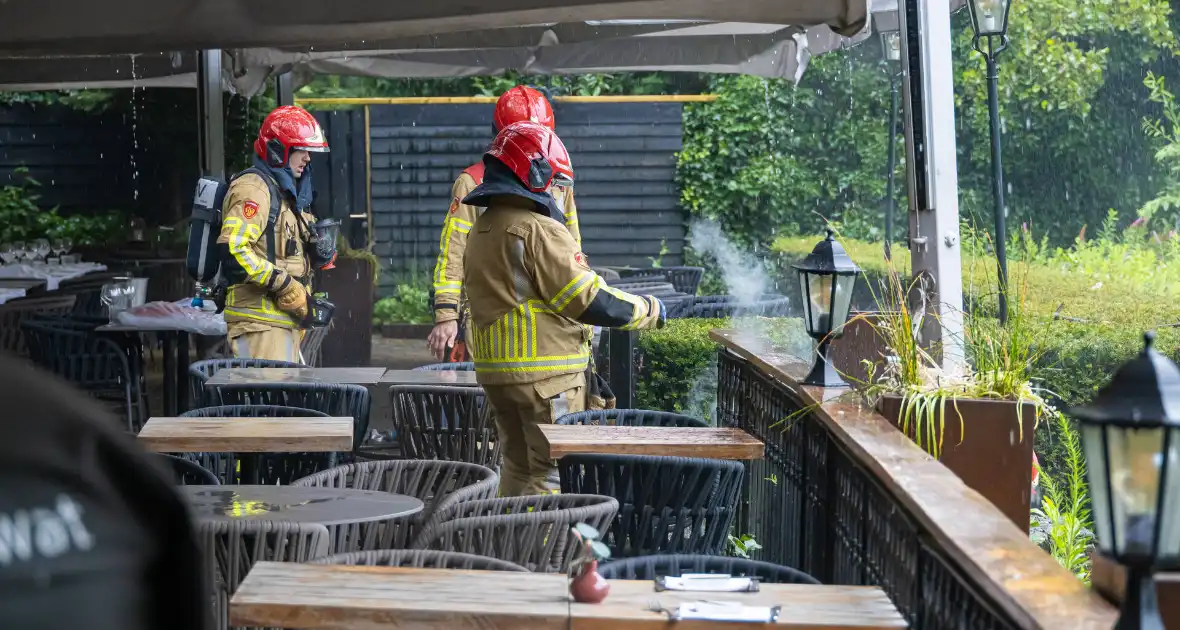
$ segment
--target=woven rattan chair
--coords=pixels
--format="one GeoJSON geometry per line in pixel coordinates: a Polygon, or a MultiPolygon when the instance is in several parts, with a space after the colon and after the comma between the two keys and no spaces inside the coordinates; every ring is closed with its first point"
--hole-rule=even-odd
{"type": "Polygon", "coordinates": [[[618,500],[620,509],[613,523],[604,532],[604,540],[615,558],[667,553],[719,554],[724,548],[739,500],[744,474],[744,464],[734,461],[690,458],[619,455],[568,455],[558,462],[562,493],[580,493],[610,496],[618,500]]]}
{"type": "Polygon", "coordinates": [[[206,580],[213,598],[215,630],[228,628],[229,600],[249,571],[256,563],[261,561],[306,562],[326,556],[329,538],[327,529],[323,525],[261,520],[234,520],[230,521],[201,521],[198,526],[198,534],[205,559],[206,580]]]}
{"type": "Polygon", "coordinates": [[[168,454],[159,454],[158,457],[162,458],[167,466],[173,471],[178,485],[221,485],[217,475],[203,467],[195,461],[168,454]]]}
{"type": "Polygon", "coordinates": [[[391,460],[363,462],[337,467],[294,481],[293,486],[335,488],[396,493],[416,497],[424,503],[423,511],[413,516],[388,521],[336,526],[329,528],[333,536],[332,548],[334,553],[368,550],[408,548],[415,535],[434,522],[437,514],[448,512],[450,506],[464,501],[488,499],[494,497],[498,484],[498,476],[491,469],[471,463],[437,460],[391,460]]]}
{"type": "Polygon", "coordinates": [[[592,425],[658,427],[690,427],[701,428],[709,426],[706,422],[700,419],[690,416],[668,412],[636,409],[605,409],[578,412],[564,415],[557,419],[556,424],[565,425],[592,425]]]}
{"type": "Polygon", "coordinates": [[[526,568],[499,559],[463,553],[426,550],[397,549],[393,550],[366,551],[332,555],[312,561],[311,564],[374,566],[440,569],[526,572],[526,568]]]}
{"type": "Polygon", "coordinates": [[[498,470],[501,449],[492,415],[488,411],[483,390],[477,387],[398,385],[389,389],[394,428],[402,456],[407,459],[441,459],[474,463],[498,470]]]}
{"type": "Polygon", "coordinates": [[[498,558],[524,567],[535,572],[566,573],[577,550],[577,544],[571,532],[572,526],[583,522],[603,531],[618,511],[618,501],[609,497],[592,495],[562,494],[503,498],[455,503],[439,514],[434,524],[424,529],[413,544],[414,548],[467,553],[498,558]]]}
{"type": "Polygon", "coordinates": [[[207,399],[205,383],[215,374],[222,369],[233,368],[248,368],[263,367],[286,368],[300,368],[305,366],[292,362],[246,358],[227,358],[223,359],[210,359],[194,362],[188,367],[192,403],[202,407],[207,399]]]}
{"type": "Polygon", "coordinates": [[[821,584],[818,580],[799,570],[781,565],[735,557],[698,555],[653,555],[635,557],[609,562],[599,566],[599,573],[606,579],[637,580],[653,580],[666,576],[679,576],[692,573],[727,574],[733,576],[759,577],[762,582],[786,584],[821,584]]]}
{"type": "Polygon", "coordinates": [[[72,311],[76,298],[72,295],[19,299],[0,305],[0,350],[19,356],[27,356],[27,349],[21,324],[29,318],[44,317],[59,317],[67,315],[72,311]]]}

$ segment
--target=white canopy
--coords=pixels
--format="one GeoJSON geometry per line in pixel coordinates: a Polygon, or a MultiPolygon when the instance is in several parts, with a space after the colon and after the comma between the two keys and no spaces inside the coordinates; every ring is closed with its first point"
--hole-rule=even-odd
{"type": "Polygon", "coordinates": [[[225,51],[226,87],[248,95],[258,92],[272,74],[293,70],[299,78],[321,73],[385,77],[450,77],[501,73],[508,69],[540,74],[565,74],[606,71],[688,71],[734,73],[798,80],[811,56],[849,45],[868,36],[869,0],[515,0],[404,2],[331,2],[294,0],[282,5],[246,0],[116,0],[100,3],[71,0],[45,0],[39,3],[0,2],[0,90],[69,89],[124,86],[195,86],[195,54],[166,51],[219,48],[225,51]]]}

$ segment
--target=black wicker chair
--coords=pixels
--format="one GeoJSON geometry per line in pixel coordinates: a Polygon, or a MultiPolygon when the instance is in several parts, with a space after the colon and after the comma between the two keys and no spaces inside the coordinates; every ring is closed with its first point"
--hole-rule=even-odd
{"type": "Polygon", "coordinates": [[[413,370],[420,371],[474,371],[474,362],[455,362],[453,363],[442,363],[428,364],[413,368],[413,370]]]}
{"type": "Polygon", "coordinates": [[[51,317],[62,317],[70,313],[76,300],[74,295],[28,298],[13,300],[0,306],[0,350],[19,356],[27,356],[27,349],[21,324],[28,319],[51,317]]]}
{"type": "Polygon", "coordinates": [[[651,555],[612,561],[599,566],[599,572],[604,578],[626,580],[653,580],[666,576],[679,576],[691,573],[725,574],[733,576],[758,577],[762,582],[784,584],[821,584],[818,580],[806,573],[790,567],[765,562],[733,557],[698,555],[651,555]]]}
{"type": "Polygon", "coordinates": [[[662,277],[673,285],[678,292],[695,295],[703,278],[704,268],[689,266],[670,266],[657,268],[641,269],[627,269],[618,271],[620,276],[625,282],[633,278],[641,278],[647,275],[657,275],[662,277]]]}
{"type": "MultiPolygon", "coordinates": [[[[258,457],[259,481],[265,484],[289,484],[295,480],[336,466],[339,456],[335,453],[260,453],[252,456],[258,457]]],[[[312,409],[272,405],[227,405],[199,408],[182,413],[180,417],[199,418],[271,418],[294,417],[326,417],[330,414],[312,409]]],[[[241,482],[237,454],[224,452],[176,454],[181,458],[194,462],[215,475],[221,484],[237,484],[241,482]]]]}
{"type": "Polygon", "coordinates": [[[442,459],[475,463],[498,471],[501,451],[495,425],[485,401],[483,389],[474,387],[399,385],[389,389],[394,428],[402,457],[409,459],[442,459]]]}
{"type": "Polygon", "coordinates": [[[220,485],[220,481],[214,473],[206,469],[196,462],[188,459],[168,454],[159,454],[158,457],[163,458],[167,466],[173,471],[178,485],[220,485]]]}
{"type": "Polygon", "coordinates": [[[636,409],[607,409],[603,410],[592,410],[573,413],[562,416],[556,420],[556,424],[567,425],[594,425],[660,427],[676,427],[683,428],[687,427],[702,428],[710,426],[705,421],[694,417],[670,412],[636,409]]]}
{"type": "Polygon", "coordinates": [[[301,368],[306,366],[293,362],[246,358],[224,358],[203,360],[191,363],[188,369],[190,384],[191,401],[195,405],[202,405],[207,399],[204,384],[215,374],[222,369],[231,368],[256,368],[260,367],[291,368],[301,368]]]}
{"type": "Polygon", "coordinates": [[[780,317],[789,315],[789,298],[779,295],[768,294],[760,296],[756,302],[743,303],[733,296],[727,295],[690,297],[681,299],[666,305],[668,318],[722,318],[747,315],[770,317],[780,317]]]}
{"type": "Polygon", "coordinates": [[[370,408],[370,394],[366,387],[353,384],[275,382],[265,383],[206,385],[206,401],[213,405],[275,405],[317,410],[333,417],[350,417],[354,419],[354,452],[360,445],[368,433],[370,408]]]}
{"type": "Polygon", "coordinates": [[[293,482],[292,486],[350,489],[393,493],[415,497],[423,502],[425,508],[416,515],[390,520],[328,527],[333,535],[333,553],[369,550],[407,548],[417,534],[436,520],[438,514],[446,513],[453,504],[471,500],[481,500],[495,497],[499,478],[490,468],[464,462],[433,460],[386,460],[351,464],[323,471],[293,482]]]}
{"type": "Polygon", "coordinates": [[[617,500],[603,496],[568,494],[557,495],[551,494],[458,502],[439,512],[437,519],[417,536],[412,548],[465,553],[492,557],[516,564],[535,572],[566,573],[578,549],[571,527],[584,522],[601,531],[610,523],[618,507],[617,500]]]}
{"type": "Polygon", "coordinates": [[[569,455],[558,461],[562,493],[595,494],[613,497],[619,501],[619,513],[604,535],[604,541],[611,549],[613,557],[621,558],[664,553],[720,554],[724,548],[740,497],[744,473],[744,464],[735,461],[689,458],[615,455],[569,455]]]}
{"type": "Polygon", "coordinates": [[[142,355],[137,353],[136,348],[121,345],[101,334],[93,332],[87,325],[67,320],[39,320],[26,320],[21,324],[30,358],[34,364],[64,379],[98,399],[116,404],[125,414],[129,431],[137,433],[147,419],[148,411],[142,368],[142,355]]]}

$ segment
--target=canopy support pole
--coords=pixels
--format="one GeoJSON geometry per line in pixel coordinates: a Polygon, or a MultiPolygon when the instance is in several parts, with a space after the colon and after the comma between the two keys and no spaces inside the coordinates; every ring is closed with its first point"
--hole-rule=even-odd
{"type": "Polygon", "coordinates": [[[909,246],[914,277],[928,289],[922,331],[922,344],[940,353],[943,369],[957,375],[964,369],[962,273],[954,117],[950,3],[921,0],[902,0],[899,5],[902,39],[904,124],[910,231],[909,246]]]}
{"type": "Polygon", "coordinates": [[[281,106],[294,105],[293,86],[293,77],[291,72],[284,72],[275,76],[276,102],[277,106],[281,106]]]}
{"type": "Polygon", "coordinates": [[[201,169],[204,175],[220,178],[225,178],[225,125],[222,95],[222,51],[218,49],[201,50],[198,55],[197,84],[199,140],[201,169]]]}

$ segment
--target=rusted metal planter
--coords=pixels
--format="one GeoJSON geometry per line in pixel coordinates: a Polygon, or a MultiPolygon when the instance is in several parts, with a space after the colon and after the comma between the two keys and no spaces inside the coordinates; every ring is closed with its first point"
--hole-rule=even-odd
{"type": "MultiPolygon", "coordinates": [[[[1025,403],[1022,407],[1023,438],[1015,402],[983,399],[958,399],[953,403],[947,402],[942,430],[942,447],[939,459],[967,485],[989,500],[1023,531],[1028,531],[1030,524],[1030,507],[1035,414],[1035,406],[1025,403]]],[[[877,403],[877,411],[900,429],[901,396],[885,395],[877,403]]]]}
{"type": "Polygon", "coordinates": [[[361,258],[346,258],[342,256],[336,260],[334,269],[318,272],[318,280],[314,285],[315,292],[328,292],[328,298],[336,307],[330,332],[324,340],[321,351],[322,365],[326,367],[348,367],[369,366],[372,354],[372,324],[374,284],[372,266],[369,261],[361,258]]]}

